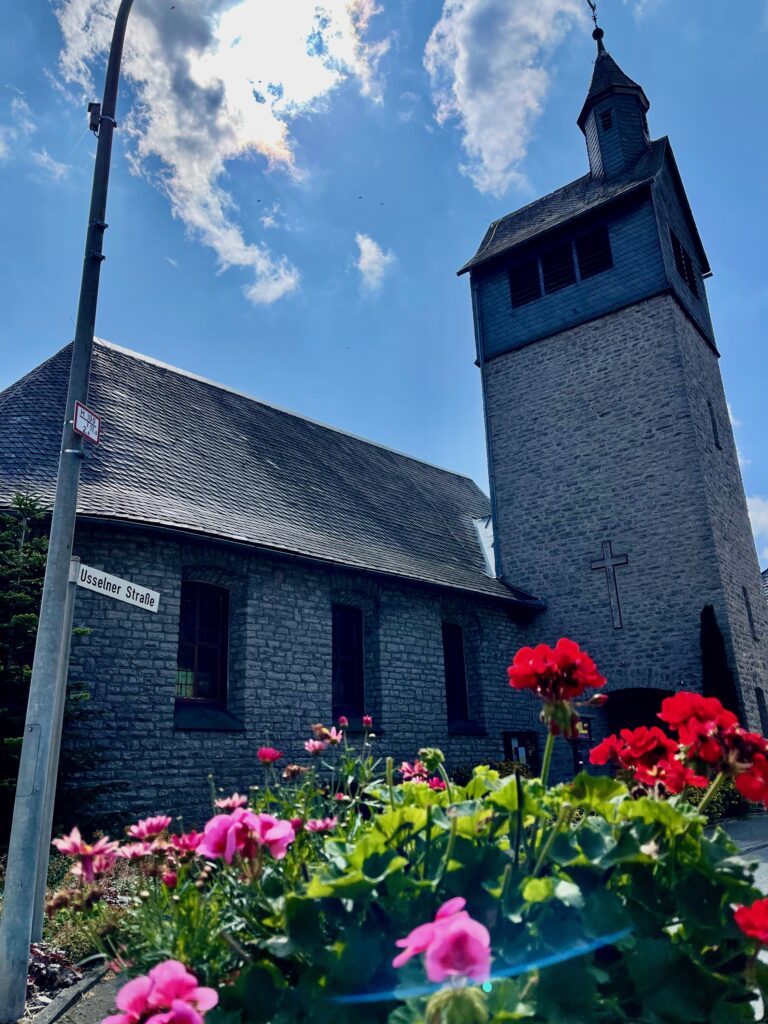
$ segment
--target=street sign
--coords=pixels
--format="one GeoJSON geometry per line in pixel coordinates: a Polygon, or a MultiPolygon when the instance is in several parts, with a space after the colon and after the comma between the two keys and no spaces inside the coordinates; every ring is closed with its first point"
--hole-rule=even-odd
{"type": "Polygon", "coordinates": [[[79,571],[77,579],[77,586],[107,595],[113,598],[156,613],[159,607],[160,594],[152,590],[86,565],[81,565],[79,571]]]}
{"type": "Polygon", "coordinates": [[[78,401],[76,401],[75,406],[73,426],[73,430],[78,434],[95,444],[99,444],[101,425],[101,420],[99,416],[78,401]]]}

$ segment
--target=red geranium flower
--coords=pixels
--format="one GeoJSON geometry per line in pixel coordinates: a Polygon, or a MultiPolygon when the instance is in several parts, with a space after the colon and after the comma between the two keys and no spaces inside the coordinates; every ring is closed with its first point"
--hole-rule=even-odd
{"type": "Polygon", "coordinates": [[[587,688],[598,688],[605,685],[606,679],[599,673],[593,660],[577,643],[567,638],[561,638],[553,649],[545,644],[520,649],[507,670],[510,687],[530,690],[544,702],[542,718],[553,734],[574,735],[578,721],[578,716],[571,702],[581,697],[587,688]]]}
{"type": "Polygon", "coordinates": [[[755,939],[762,944],[768,945],[768,899],[761,899],[753,903],[750,907],[744,906],[737,907],[734,913],[735,921],[744,934],[755,939]]]}
{"type": "Polygon", "coordinates": [[[761,802],[768,805],[768,760],[762,753],[755,753],[751,767],[746,771],[737,775],[734,783],[737,790],[748,799],[755,802],[761,802]]]}

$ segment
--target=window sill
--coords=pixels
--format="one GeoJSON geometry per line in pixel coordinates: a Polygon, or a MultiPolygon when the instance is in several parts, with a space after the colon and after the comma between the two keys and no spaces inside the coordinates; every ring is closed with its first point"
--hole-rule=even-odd
{"type": "Polygon", "coordinates": [[[224,709],[207,705],[200,705],[193,702],[177,701],[174,711],[174,728],[178,731],[245,732],[244,724],[224,709]]]}
{"type": "Polygon", "coordinates": [[[448,724],[448,732],[450,736],[487,736],[487,730],[478,723],[470,721],[453,722],[448,724]]]}

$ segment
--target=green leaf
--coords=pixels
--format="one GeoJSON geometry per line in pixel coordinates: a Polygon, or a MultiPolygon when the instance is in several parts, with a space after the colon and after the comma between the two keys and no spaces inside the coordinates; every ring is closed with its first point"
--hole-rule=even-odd
{"type": "Polygon", "coordinates": [[[525,901],[529,903],[538,903],[547,901],[553,897],[555,890],[555,880],[551,877],[544,878],[530,878],[523,884],[522,891],[522,895],[525,901]]]}
{"type": "Polygon", "coordinates": [[[611,819],[615,818],[615,808],[611,802],[627,795],[627,790],[624,784],[606,776],[591,775],[582,771],[573,781],[569,788],[571,798],[580,806],[594,810],[611,819]]]}

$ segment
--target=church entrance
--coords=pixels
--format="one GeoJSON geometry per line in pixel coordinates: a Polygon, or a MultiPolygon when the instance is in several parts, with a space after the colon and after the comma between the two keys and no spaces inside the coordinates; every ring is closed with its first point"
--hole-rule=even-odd
{"type": "Polygon", "coordinates": [[[662,726],[657,716],[663,700],[675,691],[641,687],[618,690],[611,692],[605,710],[610,733],[617,733],[624,728],[632,729],[642,726],[650,727],[654,725],[662,726]]]}

